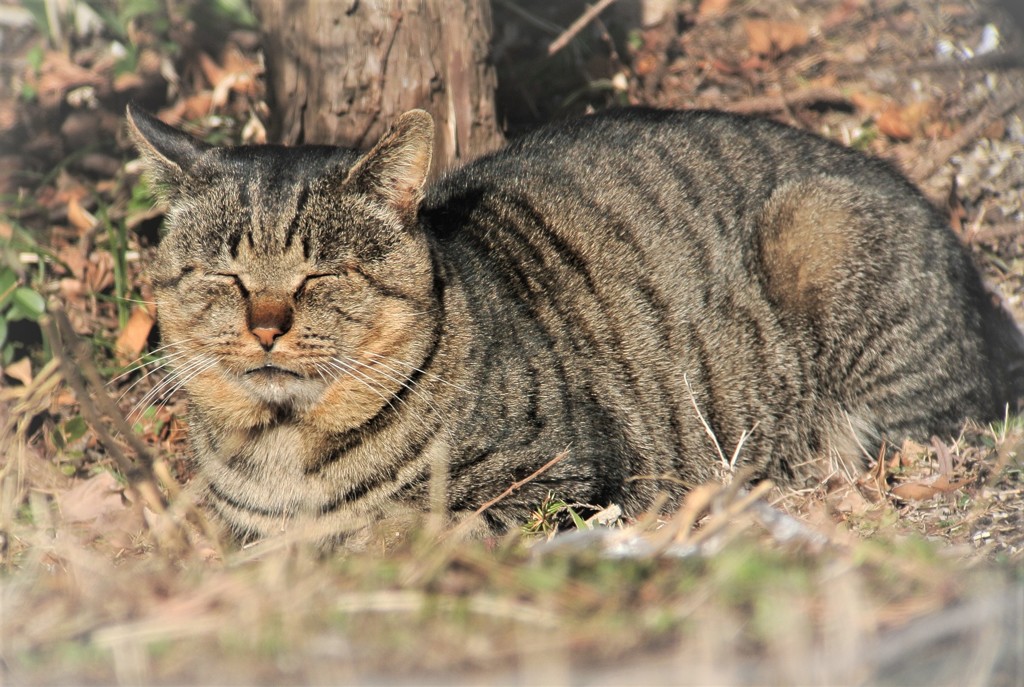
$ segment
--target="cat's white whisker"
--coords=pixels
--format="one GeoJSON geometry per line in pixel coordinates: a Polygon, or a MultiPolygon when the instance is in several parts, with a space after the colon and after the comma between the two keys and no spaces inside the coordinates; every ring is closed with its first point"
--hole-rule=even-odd
{"type": "Polygon", "coordinates": [[[360,372],[344,361],[335,357],[331,357],[329,364],[337,366],[343,372],[349,375],[354,379],[360,382],[369,389],[373,391],[383,399],[387,405],[397,412],[397,410],[388,397],[374,385],[374,380],[363,373],[360,372]]]}
{"type": "Polygon", "coordinates": [[[167,403],[174,395],[178,391],[187,383],[200,374],[215,366],[220,362],[215,358],[204,359],[199,365],[193,367],[186,373],[180,374],[174,377],[175,383],[170,389],[163,392],[160,395],[164,400],[157,405],[158,408],[165,407],[167,403]]]}
{"type": "Polygon", "coordinates": [[[399,371],[379,361],[380,366],[391,370],[396,373],[393,375],[380,369],[351,357],[347,356],[344,358],[351,364],[358,365],[372,371],[382,375],[391,381],[400,385],[411,393],[417,394],[431,409],[443,425],[450,438],[455,439],[445,419],[445,417],[436,404],[431,401],[428,394],[416,388],[416,383],[408,375],[404,375],[399,371]]]}
{"type": "Polygon", "coordinates": [[[325,384],[329,383],[324,373],[322,366],[318,361],[314,361],[313,364],[314,368],[325,384]]]}
{"type": "Polygon", "coordinates": [[[430,377],[441,383],[467,394],[472,393],[467,389],[459,385],[452,383],[437,375],[419,368],[411,364],[391,356],[387,356],[372,351],[364,350],[363,354],[379,359],[381,365],[395,372],[400,374],[400,371],[388,365],[382,361],[387,360],[406,367],[425,376],[430,377]]]}
{"type": "MultiPolygon", "coordinates": [[[[198,351],[180,351],[164,356],[159,360],[152,363],[154,367],[148,370],[137,380],[127,387],[118,398],[116,402],[120,403],[124,398],[133,388],[153,374],[182,359],[191,355],[195,355],[198,351]]],[[[208,344],[199,348],[198,353],[208,349],[215,344],[208,344]]]]}
{"type": "MultiPolygon", "coordinates": [[[[166,357],[162,356],[157,360],[146,362],[145,357],[154,355],[170,348],[194,341],[200,340],[200,337],[194,337],[180,341],[169,343],[147,352],[145,356],[140,356],[127,364],[128,369],[109,380],[105,386],[111,386],[123,378],[166,357]]],[[[186,353],[182,351],[179,353],[186,353]]]]}
{"type": "Polygon", "coordinates": [[[206,366],[204,369],[217,362],[217,358],[212,358],[200,353],[180,368],[176,368],[165,378],[157,384],[135,404],[126,417],[129,421],[154,400],[162,395],[169,396],[181,386],[174,386],[179,378],[188,375],[196,368],[206,366]],[[169,393],[164,393],[167,388],[172,386],[175,388],[169,393]]]}

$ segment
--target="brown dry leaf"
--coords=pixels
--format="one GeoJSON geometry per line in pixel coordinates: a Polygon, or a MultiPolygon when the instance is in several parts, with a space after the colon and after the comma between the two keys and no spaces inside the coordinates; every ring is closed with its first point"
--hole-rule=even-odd
{"type": "Polygon", "coordinates": [[[67,169],[62,169],[57,178],[56,191],[52,198],[52,203],[70,203],[72,199],[80,200],[90,195],[90,191],[83,183],[67,172],[67,169]]]}
{"type": "Polygon", "coordinates": [[[862,112],[873,115],[879,113],[890,106],[885,97],[875,93],[855,92],[850,97],[851,102],[862,112]]]}
{"type": "Polygon", "coordinates": [[[27,357],[23,357],[17,361],[8,365],[3,368],[3,374],[16,380],[27,386],[31,384],[32,380],[31,360],[27,357]]]}
{"type": "Polygon", "coordinates": [[[657,69],[660,62],[658,57],[648,52],[644,52],[636,57],[633,63],[634,72],[638,76],[643,77],[651,74],[657,69]]]}
{"type": "Polygon", "coordinates": [[[100,293],[114,284],[114,274],[113,270],[114,264],[113,256],[109,252],[102,250],[94,250],[91,255],[85,270],[84,280],[92,292],[100,293]]]}
{"type": "Polygon", "coordinates": [[[205,52],[200,52],[198,56],[199,67],[202,72],[207,83],[212,89],[223,81],[226,75],[226,71],[222,68],[205,52]]]}
{"type": "Polygon", "coordinates": [[[705,19],[723,14],[728,10],[731,0],[701,0],[697,14],[699,20],[705,19]]]}
{"type": "Polygon", "coordinates": [[[141,88],[145,85],[145,80],[141,75],[135,72],[122,72],[115,77],[113,81],[113,88],[115,92],[122,93],[141,88]]]}
{"type": "Polygon", "coordinates": [[[60,248],[57,253],[59,259],[69,267],[73,276],[79,280],[83,280],[87,264],[87,260],[79,248],[66,245],[60,248]]]}
{"type": "Polygon", "coordinates": [[[765,69],[769,66],[767,62],[758,55],[750,55],[739,64],[739,73],[752,72],[765,69]]]}
{"type": "Polygon", "coordinates": [[[913,440],[907,439],[903,443],[894,461],[893,467],[910,467],[914,465],[923,457],[927,456],[929,452],[929,448],[913,440]]]}
{"type": "Polygon", "coordinates": [[[724,75],[732,76],[740,73],[739,65],[720,59],[716,57],[709,60],[708,65],[710,68],[724,75]]]}
{"type": "Polygon", "coordinates": [[[829,73],[813,79],[808,82],[808,86],[814,88],[836,88],[838,83],[838,79],[837,75],[833,73],[829,73]]]}
{"type": "Polygon", "coordinates": [[[115,477],[110,472],[102,472],[86,480],[80,481],[68,491],[59,496],[58,502],[62,516],[66,522],[83,522],[93,520],[102,516],[120,513],[128,507],[123,498],[124,487],[118,483],[115,477]]]}
{"type": "Polygon", "coordinates": [[[231,89],[236,92],[243,95],[254,96],[258,95],[259,86],[257,77],[261,72],[259,64],[255,61],[248,59],[236,46],[230,46],[224,51],[223,58],[224,69],[234,77],[231,89]]]}
{"type": "Polygon", "coordinates": [[[63,518],[66,522],[86,524],[85,531],[90,538],[102,538],[113,545],[122,548],[131,546],[133,537],[146,528],[141,509],[134,508],[124,497],[124,487],[108,472],[102,472],[87,480],[78,482],[69,490],[58,497],[58,504],[63,518]]]}
{"type": "Polygon", "coordinates": [[[70,277],[66,277],[59,280],[59,291],[62,298],[71,303],[80,306],[84,300],[89,295],[85,285],[81,280],[70,277]]]}
{"type": "Polygon", "coordinates": [[[123,362],[131,361],[138,357],[145,345],[154,324],[154,319],[144,307],[134,307],[127,323],[117,337],[115,348],[118,358],[123,362]]]}
{"type": "Polygon", "coordinates": [[[1001,118],[994,121],[985,128],[981,133],[982,138],[986,138],[994,140],[999,140],[1003,139],[1007,131],[1007,121],[1001,118]]]}
{"type": "Polygon", "coordinates": [[[957,490],[965,485],[964,480],[950,481],[947,474],[941,474],[929,483],[919,482],[908,482],[894,486],[891,490],[892,495],[904,500],[927,500],[940,493],[947,493],[957,490]]]}
{"type": "Polygon", "coordinates": [[[887,107],[878,117],[876,123],[880,131],[891,138],[899,140],[908,140],[919,132],[923,131],[924,126],[934,111],[934,104],[926,101],[912,103],[904,107],[894,106],[887,107]]]}
{"type": "Polygon", "coordinates": [[[213,93],[209,91],[203,91],[185,99],[181,104],[181,111],[177,118],[188,120],[195,120],[209,115],[213,109],[213,93]]]}
{"type": "Polygon", "coordinates": [[[65,92],[76,87],[86,85],[99,86],[105,83],[107,79],[93,71],[80,66],[71,61],[70,57],[59,51],[50,51],[45,56],[39,72],[38,82],[34,85],[38,88],[40,102],[46,107],[51,107],[57,105],[65,92]]]}
{"type": "Polygon", "coordinates": [[[760,55],[781,55],[795,48],[805,45],[810,40],[810,32],[803,24],[795,22],[782,22],[764,19],[749,19],[744,22],[744,26],[748,39],[748,46],[751,52],[760,55]]]}
{"type": "Polygon", "coordinates": [[[866,494],[862,490],[850,487],[835,492],[827,496],[827,501],[836,512],[847,514],[861,514],[866,512],[872,508],[873,502],[880,500],[874,492],[870,491],[866,494]]]}
{"type": "Polygon", "coordinates": [[[843,0],[839,5],[830,11],[822,22],[822,30],[828,30],[838,26],[847,22],[866,4],[866,0],[843,0]]]}
{"type": "Polygon", "coordinates": [[[909,482],[894,486],[891,490],[891,494],[903,500],[912,501],[928,500],[942,491],[934,487],[918,482],[909,482]]]}
{"type": "Polygon", "coordinates": [[[73,196],[68,203],[68,220],[75,228],[84,233],[94,228],[98,222],[97,218],[90,212],[83,208],[78,198],[73,196]]]}

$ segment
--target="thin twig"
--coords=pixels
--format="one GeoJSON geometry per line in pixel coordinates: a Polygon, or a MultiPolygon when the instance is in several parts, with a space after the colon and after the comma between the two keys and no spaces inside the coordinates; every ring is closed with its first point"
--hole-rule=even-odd
{"type": "Polygon", "coordinates": [[[794,107],[802,107],[820,103],[840,105],[848,105],[850,101],[839,88],[817,87],[812,87],[777,95],[766,95],[749,98],[744,100],[721,104],[721,109],[731,112],[743,114],[767,114],[786,111],[794,107]]]}
{"type": "Polygon", "coordinates": [[[752,435],[754,431],[756,431],[759,425],[759,421],[756,421],[750,430],[743,430],[729,462],[729,469],[735,469],[738,458],[744,444],[752,435]]]}
{"type": "Polygon", "coordinates": [[[921,183],[929,179],[956,153],[978,138],[987,127],[1024,103],[1024,88],[1018,86],[1004,91],[993,100],[973,119],[958,130],[954,135],[938,144],[911,171],[909,175],[914,182],[921,183]]]}
{"type": "MultiPolygon", "coordinates": [[[[40,322],[53,345],[54,355],[58,358],[65,380],[75,393],[82,415],[93,430],[127,481],[126,491],[131,501],[141,510],[143,503],[159,516],[166,516],[168,504],[158,487],[158,480],[153,468],[154,461],[147,446],[130,429],[114,403],[107,394],[99,374],[64,312],[53,308],[40,322]],[[133,461],[126,455],[103,421],[104,415],[110,420],[135,451],[139,459],[133,461]]],[[[179,525],[166,517],[160,517],[158,527],[150,526],[160,548],[169,551],[182,550],[188,538],[179,525]]]]}
{"type": "Polygon", "coordinates": [[[519,481],[515,482],[498,496],[483,504],[473,513],[473,517],[478,516],[523,486],[532,481],[569,455],[569,451],[566,449],[525,478],[519,481]]]}
{"type": "Polygon", "coordinates": [[[60,332],[61,340],[71,353],[77,364],[76,370],[94,390],[89,396],[89,401],[96,404],[98,410],[112,422],[117,432],[124,437],[136,454],[145,472],[145,476],[151,479],[155,477],[152,468],[154,460],[149,448],[132,430],[113,401],[105,390],[105,386],[91,358],[83,348],[81,340],[75,333],[65,313],[58,309],[51,312],[60,332]]]}
{"type": "Polygon", "coordinates": [[[684,372],[683,379],[690,399],[698,418],[707,434],[711,440],[720,458],[723,467],[729,468],[730,464],[723,451],[712,429],[704,417],[699,408],[686,374],[684,372]]]}
{"type": "Polygon", "coordinates": [[[686,542],[692,545],[699,546],[728,526],[736,522],[736,516],[747,511],[774,487],[773,483],[767,480],[759,483],[748,491],[744,490],[739,493],[739,498],[728,503],[722,512],[714,513],[702,529],[692,533],[686,542]]]}
{"type": "Polygon", "coordinates": [[[68,350],[74,340],[69,341],[62,322],[62,314],[58,311],[41,319],[40,323],[53,345],[53,353],[59,359],[65,380],[71,388],[79,402],[81,414],[96,433],[119,469],[128,481],[129,491],[134,491],[137,483],[151,477],[145,466],[130,460],[110,433],[102,420],[102,413],[93,402],[93,397],[79,367],[73,359],[74,353],[69,357],[68,350]]]}
{"type": "Polygon", "coordinates": [[[467,532],[472,529],[477,519],[481,514],[501,501],[523,486],[532,481],[569,455],[569,449],[567,448],[525,478],[514,483],[497,496],[483,504],[446,534],[444,538],[450,542],[457,542],[467,532]]]}
{"type": "Polygon", "coordinates": [[[600,0],[595,5],[591,6],[560,35],[549,45],[548,52],[548,56],[553,55],[566,46],[579,32],[605,9],[612,4],[615,0],[600,0]]]}

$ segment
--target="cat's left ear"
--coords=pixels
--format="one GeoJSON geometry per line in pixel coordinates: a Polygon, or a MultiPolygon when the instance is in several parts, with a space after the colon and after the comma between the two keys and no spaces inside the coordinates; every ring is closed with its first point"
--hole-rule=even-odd
{"type": "Polygon", "coordinates": [[[389,205],[402,214],[414,213],[423,197],[423,191],[429,171],[433,152],[434,126],[431,116],[423,110],[417,109],[402,114],[388,131],[368,153],[356,162],[349,172],[344,184],[359,191],[374,194],[384,199],[389,205]]]}
{"type": "Polygon", "coordinates": [[[175,196],[175,189],[180,185],[189,169],[198,159],[211,146],[164,123],[159,119],[130,104],[126,108],[126,119],[129,133],[142,158],[147,173],[165,199],[175,196]]]}

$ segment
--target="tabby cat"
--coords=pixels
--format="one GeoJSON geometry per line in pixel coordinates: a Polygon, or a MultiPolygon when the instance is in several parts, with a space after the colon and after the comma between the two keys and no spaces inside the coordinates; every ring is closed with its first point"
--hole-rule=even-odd
{"type": "Polygon", "coordinates": [[[405,509],[424,510],[438,492],[452,518],[471,513],[563,452],[561,460],[484,511],[482,525],[495,533],[519,526],[548,494],[584,506],[620,505],[627,516],[643,513],[664,493],[670,508],[689,487],[709,480],[730,460],[759,476],[797,484],[822,478],[837,457],[859,464],[883,442],[956,433],[965,418],[991,418],[1011,395],[1003,376],[1009,358],[979,278],[944,219],[888,164],[778,123],[714,112],[616,111],[549,126],[427,184],[434,130],[429,114],[411,110],[366,154],[329,146],[209,146],[130,106],[129,126],[151,179],[168,205],[167,230],[150,271],[163,336],[189,401],[190,441],[210,505],[240,535],[261,536],[299,527],[326,541],[405,509]]]}

